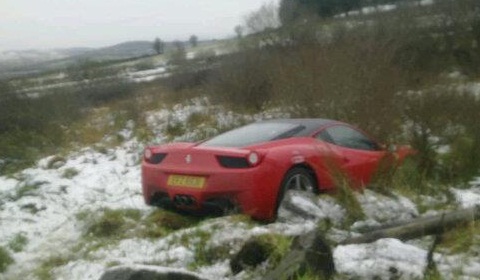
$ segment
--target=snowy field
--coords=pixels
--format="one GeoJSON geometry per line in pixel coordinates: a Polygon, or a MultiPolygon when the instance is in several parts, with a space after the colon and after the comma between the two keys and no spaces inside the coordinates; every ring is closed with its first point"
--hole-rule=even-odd
{"type": "MultiPolygon", "coordinates": [[[[206,279],[250,279],[261,278],[261,273],[243,272],[233,276],[227,259],[211,265],[191,268],[195,258],[196,246],[216,247],[226,246],[233,255],[251,236],[274,233],[292,236],[307,232],[315,228],[318,221],[329,220],[333,225],[327,234],[328,238],[340,241],[344,238],[357,234],[355,230],[364,227],[409,220],[421,215],[415,204],[408,198],[397,194],[390,198],[369,190],[356,194],[366,217],[364,221],[357,222],[349,231],[342,230],[341,226],[346,218],[346,211],[329,195],[322,196],[309,203],[299,197],[291,198],[311,213],[313,218],[305,219],[290,216],[287,210],[283,209],[280,215],[284,218],[275,223],[267,224],[248,223],[231,216],[203,220],[198,226],[179,230],[159,239],[136,237],[127,238],[87,252],[80,249],[82,233],[86,230],[84,222],[78,218],[80,213],[92,213],[106,209],[136,209],[143,217],[155,210],[145,205],[141,194],[140,167],[141,156],[144,144],[137,141],[132,132],[134,125],[131,121],[120,133],[127,139],[119,146],[99,151],[93,148],[85,148],[65,156],[52,156],[40,160],[36,166],[8,177],[0,177],[0,245],[10,252],[15,261],[0,279],[37,279],[39,266],[47,260],[57,256],[68,256],[67,261],[54,267],[51,273],[53,279],[83,280],[98,279],[105,270],[113,265],[152,265],[193,271],[206,279]],[[12,241],[22,235],[27,242],[19,251],[11,249],[12,241]],[[204,244],[197,235],[208,231],[209,239],[204,244]],[[190,242],[180,242],[186,238],[190,242]]],[[[427,238],[406,243],[393,239],[385,239],[369,244],[337,246],[334,251],[334,260],[338,272],[350,278],[363,279],[404,279],[421,278],[425,269],[427,253],[433,239],[427,238]]],[[[226,127],[255,119],[282,116],[275,111],[251,117],[243,117],[208,106],[208,101],[199,99],[188,105],[178,105],[171,110],[164,110],[148,113],[148,124],[157,130],[158,142],[166,140],[161,134],[166,123],[183,122],[194,112],[207,112],[217,115],[217,125],[226,127]]],[[[435,259],[439,270],[446,279],[480,279],[480,259],[464,255],[449,255],[437,253],[435,259]]],[[[451,189],[459,208],[480,204],[480,179],[471,182],[471,189],[451,189]]],[[[183,139],[195,138],[195,132],[178,138],[183,139]]]]}

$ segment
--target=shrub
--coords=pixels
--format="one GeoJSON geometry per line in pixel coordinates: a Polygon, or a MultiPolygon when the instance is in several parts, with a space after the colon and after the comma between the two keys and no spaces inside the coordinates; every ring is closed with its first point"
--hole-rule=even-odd
{"type": "Polygon", "coordinates": [[[256,50],[249,50],[226,58],[221,69],[215,72],[212,76],[212,90],[214,94],[214,98],[220,102],[232,105],[237,108],[253,111],[260,111],[271,100],[273,91],[272,81],[268,78],[273,66],[270,61],[270,57],[268,51],[256,50]]]}

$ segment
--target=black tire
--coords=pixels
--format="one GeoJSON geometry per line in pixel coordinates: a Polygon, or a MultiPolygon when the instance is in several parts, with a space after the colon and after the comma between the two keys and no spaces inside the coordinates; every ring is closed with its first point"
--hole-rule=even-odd
{"type": "Polygon", "coordinates": [[[313,174],[307,169],[302,167],[294,167],[287,172],[284,177],[281,184],[279,192],[277,197],[277,201],[276,210],[277,210],[284,198],[286,192],[290,190],[295,190],[308,192],[316,194],[318,191],[317,183],[315,179],[313,174]]]}

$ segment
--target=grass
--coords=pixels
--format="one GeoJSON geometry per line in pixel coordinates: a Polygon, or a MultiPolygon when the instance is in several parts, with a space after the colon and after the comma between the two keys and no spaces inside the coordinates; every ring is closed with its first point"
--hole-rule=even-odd
{"type": "Polygon", "coordinates": [[[397,168],[397,169],[390,180],[390,191],[394,191],[411,199],[417,206],[420,213],[423,213],[429,210],[445,210],[455,205],[455,199],[450,191],[450,185],[444,182],[430,178],[419,171],[417,164],[418,164],[415,158],[405,159],[403,164],[397,168]],[[424,201],[427,196],[431,198],[431,201],[424,201]]]}
{"type": "MultiPolygon", "coordinates": [[[[208,241],[210,241],[212,233],[208,231],[200,229],[196,229],[192,236],[196,241],[194,244],[194,262],[189,265],[189,269],[194,269],[203,266],[210,265],[220,258],[227,257],[229,249],[222,247],[213,248],[208,245],[208,241]]],[[[185,238],[183,238],[183,243],[187,243],[185,238]]],[[[192,246],[189,244],[184,244],[187,246],[192,246]]]]}
{"type": "Polygon", "coordinates": [[[10,254],[5,248],[1,247],[0,248],[0,273],[1,273],[5,272],[8,266],[14,263],[14,259],[12,258],[10,254]]]}
{"type": "Polygon", "coordinates": [[[52,256],[54,257],[50,257],[41,263],[39,267],[34,271],[34,274],[38,279],[43,280],[51,280],[55,279],[53,275],[53,270],[56,268],[66,265],[71,259],[67,257],[61,256],[52,256]]]}
{"type": "Polygon", "coordinates": [[[17,201],[24,197],[29,196],[36,196],[36,193],[45,182],[36,182],[32,184],[24,184],[17,188],[17,189],[14,195],[10,196],[9,199],[13,201],[17,201]]]}
{"type": "Polygon", "coordinates": [[[94,238],[109,238],[120,239],[126,235],[131,226],[136,224],[141,217],[140,211],[135,209],[123,209],[119,210],[103,209],[95,213],[91,213],[94,217],[90,220],[86,220],[88,214],[82,213],[76,217],[85,220],[87,225],[84,234],[85,237],[94,238]]]}
{"type": "Polygon", "coordinates": [[[77,169],[73,168],[66,168],[62,173],[62,178],[71,179],[78,175],[79,173],[79,171],[77,169]]]}
{"type": "Polygon", "coordinates": [[[156,209],[144,219],[143,219],[141,223],[144,229],[140,233],[141,236],[148,238],[157,238],[165,236],[165,235],[174,231],[194,226],[198,223],[198,219],[196,218],[186,216],[176,213],[160,209],[156,209]]]}
{"type": "Polygon", "coordinates": [[[278,234],[267,234],[261,235],[256,237],[256,239],[270,250],[270,255],[268,260],[270,267],[274,267],[278,265],[281,261],[284,256],[289,252],[292,242],[292,238],[290,237],[278,234]]]}
{"type": "Polygon", "coordinates": [[[138,209],[120,209],[116,210],[108,209],[103,209],[95,212],[87,211],[81,212],[76,215],[77,220],[81,221],[84,225],[84,230],[80,241],[77,247],[80,252],[87,257],[89,253],[105,247],[113,245],[125,239],[132,238],[158,239],[166,236],[171,233],[184,228],[192,227],[198,223],[199,219],[160,209],[158,209],[147,215],[143,215],[138,209]]]}
{"type": "Polygon", "coordinates": [[[186,131],[186,129],[183,123],[177,122],[171,122],[169,123],[168,123],[164,131],[167,137],[172,140],[176,137],[184,135],[186,131]]]}
{"type": "Polygon", "coordinates": [[[23,251],[24,247],[28,244],[28,238],[24,235],[20,233],[19,232],[8,244],[8,246],[12,251],[17,253],[23,251]]]}
{"type": "Polygon", "coordinates": [[[476,246],[478,250],[478,245],[480,241],[480,222],[472,222],[457,227],[443,234],[439,248],[442,249],[447,250],[449,253],[456,254],[466,253],[476,246]]]}
{"type": "Polygon", "coordinates": [[[355,194],[355,190],[354,189],[344,176],[341,176],[339,180],[337,178],[337,185],[336,192],[334,196],[338,204],[340,204],[346,211],[347,216],[345,222],[346,225],[350,225],[357,221],[365,219],[365,215],[361,206],[355,194]]]}

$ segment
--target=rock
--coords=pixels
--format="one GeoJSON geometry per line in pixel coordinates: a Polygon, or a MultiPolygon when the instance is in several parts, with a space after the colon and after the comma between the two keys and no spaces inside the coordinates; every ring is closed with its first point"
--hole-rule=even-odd
{"type": "Polygon", "coordinates": [[[330,247],[319,230],[314,230],[306,234],[296,237],[291,246],[290,251],[282,260],[278,266],[264,277],[264,280],[287,279],[292,279],[308,272],[324,278],[321,279],[329,279],[335,274],[335,268],[332,251],[330,247]]]}
{"type": "Polygon", "coordinates": [[[205,280],[205,278],[202,278],[196,274],[189,272],[185,270],[178,269],[174,269],[162,267],[141,265],[136,265],[134,266],[120,266],[109,269],[103,274],[99,280],[205,280]]]}
{"type": "Polygon", "coordinates": [[[249,267],[253,268],[257,266],[267,260],[273,250],[273,245],[254,237],[250,240],[246,242],[239,252],[233,256],[230,262],[230,267],[234,275],[249,267]]]}

